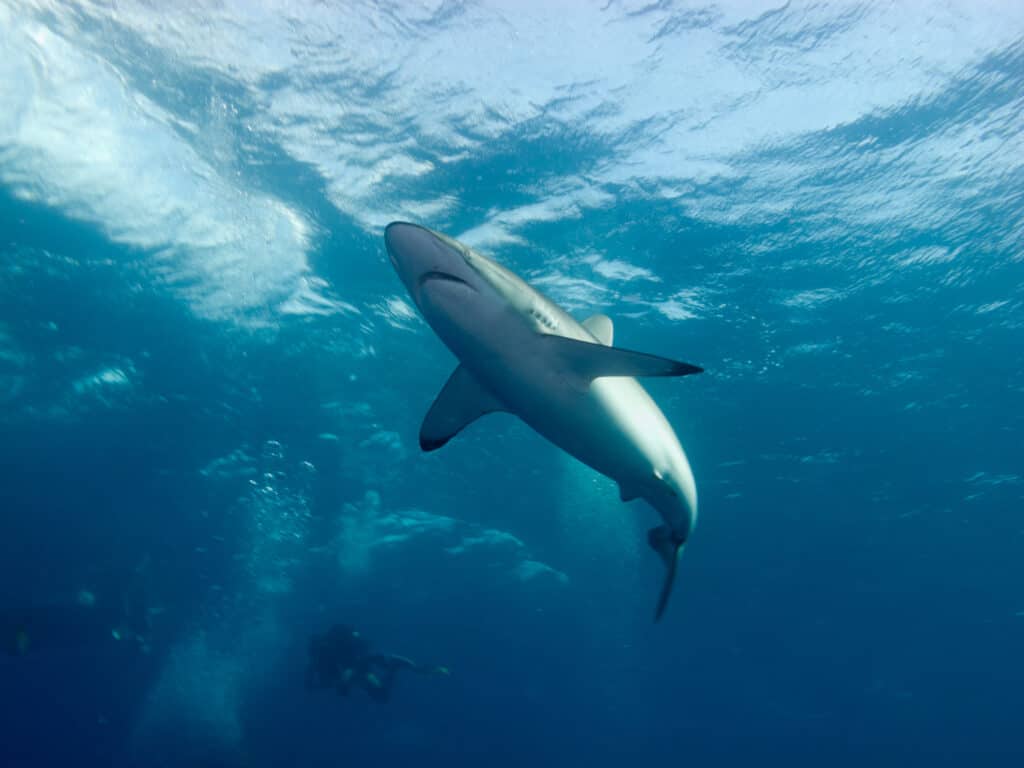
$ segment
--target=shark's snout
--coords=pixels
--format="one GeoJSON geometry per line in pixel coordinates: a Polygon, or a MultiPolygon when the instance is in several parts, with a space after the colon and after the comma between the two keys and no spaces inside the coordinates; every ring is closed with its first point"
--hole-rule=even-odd
{"type": "Polygon", "coordinates": [[[423,269],[416,269],[434,236],[428,231],[415,225],[402,222],[393,222],[385,228],[385,243],[390,260],[403,279],[410,275],[415,283],[418,273],[423,269]]]}
{"type": "Polygon", "coordinates": [[[385,242],[389,257],[398,274],[418,303],[425,285],[434,280],[471,287],[472,272],[461,253],[450,244],[428,229],[411,223],[393,222],[385,229],[385,242]]]}

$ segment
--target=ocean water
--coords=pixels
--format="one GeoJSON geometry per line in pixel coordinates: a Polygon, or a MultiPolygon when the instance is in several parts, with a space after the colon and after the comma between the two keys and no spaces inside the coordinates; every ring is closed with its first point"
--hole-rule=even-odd
{"type": "Polygon", "coordinates": [[[1024,5],[1011,2],[452,2],[72,2],[0,0],[0,566],[0,766],[160,766],[395,765],[1014,766],[1024,757],[1024,5]],[[485,417],[437,453],[421,454],[416,431],[455,360],[418,316],[384,254],[383,226],[402,218],[455,236],[514,269],[579,318],[601,311],[615,319],[616,343],[700,364],[704,375],[646,382],[683,441],[697,477],[701,511],[664,621],[651,622],[663,569],[645,542],[657,515],[505,414],[485,417]],[[308,637],[339,621],[357,626],[376,648],[451,667],[450,678],[401,677],[388,704],[304,688],[308,637]]]}

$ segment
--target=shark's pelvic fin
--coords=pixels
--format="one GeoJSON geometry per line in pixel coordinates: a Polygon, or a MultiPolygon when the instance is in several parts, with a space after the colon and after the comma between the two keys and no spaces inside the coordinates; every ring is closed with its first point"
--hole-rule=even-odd
{"type": "Polygon", "coordinates": [[[451,375],[430,408],[421,427],[419,438],[421,449],[426,452],[440,448],[466,426],[481,416],[496,411],[504,410],[503,404],[480,384],[463,366],[459,365],[451,375]]]}
{"type": "Polygon", "coordinates": [[[600,377],[661,377],[682,376],[703,372],[701,367],[645,353],[552,335],[545,335],[542,342],[549,345],[571,370],[588,381],[600,377]]]}
{"type": "Polygon", "coordinates": [[[640,493],[635,488],[625,487],[620,484],[619,488],[621,501],[628,502],[640,497],[640,493]]]}
{"type": "Polygon", "coordinates": [[[582,322],[583,327],[595,337],[602,345],[609,346],[613,345],[613,324],[611,318],[603,314],[594,314],[582,322]]]}
{"type": "Polygon", "coordinates": [[[673,587],[679,558],[683,548],[684,540],[674,535],[666,524],[649,529],[648,540],[650,547],[655,550],[661,558],[666,568],[665,579],[659,597],[656,609],[654,621],[658,622],[662,617],[666,608],[673,587]]]}

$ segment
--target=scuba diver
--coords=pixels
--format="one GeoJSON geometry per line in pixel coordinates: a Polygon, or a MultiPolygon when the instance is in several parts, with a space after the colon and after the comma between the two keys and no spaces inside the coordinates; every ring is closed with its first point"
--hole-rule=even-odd
{"type": "Polygon", "coordinates": [[[331,627],[326,633],[311,636],[309,647],[309,661],[306,673],[306,688],[333,688],[341,695],[347,696],[353,686],[362,687],[372,699],[379,701],[388,701],[398,669],[407,669],[420,674],[448,676],[450,671],[444,666],[419,665],[405,657],[371,652],[369,644],[359,632],[348,626],[339,624],[331,627]]]}

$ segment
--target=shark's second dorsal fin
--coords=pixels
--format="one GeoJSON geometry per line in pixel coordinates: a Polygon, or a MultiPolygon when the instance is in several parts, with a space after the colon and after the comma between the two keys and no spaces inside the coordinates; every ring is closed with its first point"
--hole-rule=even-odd
{"type": "Polygon", "coordinates": [[[549,345],[556,356],[576,374],[589,381],[601,377],[664,377],[681,376],[703,372],[702,368],[686,363],[644,353],[553,335],[545,335],[542,342],[549,345]]]}
{"type": "Polygon", "coordinates": [[[603,314],[595,314],[582,321],[582,326],[598,340],[602,344],[606,346],[611,346],[613,342],[613,324],[611,318],[603,314]]]}
{"type": "Polygon", "coordinates": [[[419,438],[421,449],[426,452],[440,448],[466,426],[481,416],[496,411],[504,410],[504,405],[478,382],[476,378],[460,364],[450,376],[429,410],[421,427],[419,438]]]}

